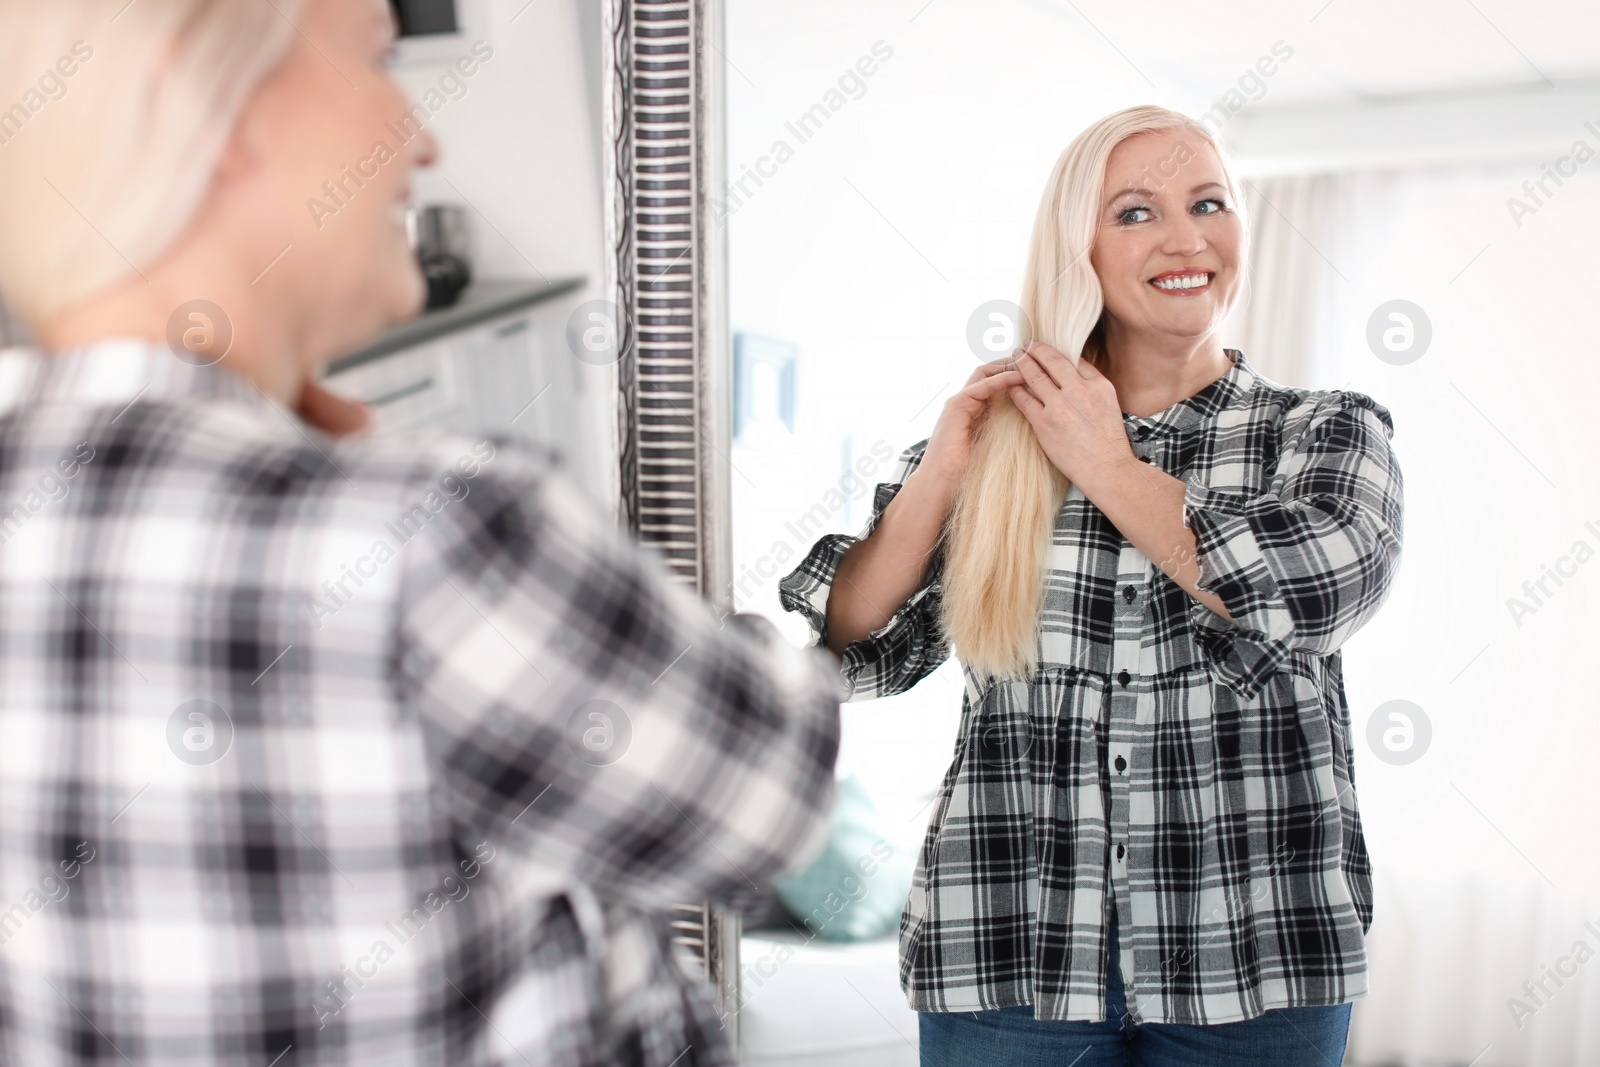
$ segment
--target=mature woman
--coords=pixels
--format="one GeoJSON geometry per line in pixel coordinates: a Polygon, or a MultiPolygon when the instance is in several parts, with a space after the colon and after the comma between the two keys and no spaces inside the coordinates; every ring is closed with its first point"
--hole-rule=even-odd
{"type": "Polygon", "coordinates": [[[721,623],[620,534],[542,453],[510,441],[338,439],[315,428],[353,429],[363,414],[314,386],[319,366],[418,310],[424,288],[399,221],[412,168],[432,161],[431,138],[397,141],[390,127],[410,106],[385,69],[393,34],[385,0],[0,0],[0,286],[43,348],[0,357],[0,1061],[9,1064],[650,1064],[731,1064],[726,1035],[706,996],[664,952],[664,923],[645,917],[682,900],[745,901],[824,833],[838,725],[836,663],[762,631],[721,623]],[[355,172],[336,216],[317,219],[306,203],[355,172]],[[427,526],[402,539],[391,529],[404,516],[427,526]]]}
{"type": "Polygon", "coordinates": [[[1371,877],[1352,786],[1352,745],[1338,649],[1384,602],[1401,554],[1402,487],[1387,410],[1362,393],[1288,388],[1264,378],[1217,334],[1246,277],[1247,224],[1226,161],[1203,126],[1165,108],[1135,107],[1094,122],[1059,157],[1036,219],[1021,306],[1035,338],[1010,360],[980,366],[884,486],[863,537],[825,536],[781,586],[785,606],[807,616],[818,640],[839,653],[854,700],[904,692],[956,650],[967,677],[961,728],[900,928],[902,985],[920,1015],[923,1064],[1314,1064],[1340,1063],[1353,999],[1367,992],[1363,937],[1371,925],[1371,877]]]}

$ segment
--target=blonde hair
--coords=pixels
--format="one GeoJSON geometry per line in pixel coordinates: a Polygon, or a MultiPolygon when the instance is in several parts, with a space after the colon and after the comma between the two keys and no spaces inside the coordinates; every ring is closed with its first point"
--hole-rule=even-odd
{"type": "MultiPolygon", "coordinates": [[[[980,676],[1025,678],[1038,665],[1037,637],[1053,530],[1070,486],[1042,450],[1029,423],[1003,390],[991,398],[987,415],[975,435],[973,457],[943,533],[944,549],[942,623],[960,661],[980,676]]],[[[1103,292],[1089,258],[1099,220],[1108,158],[1116,145],[1135,134],[1176,130],[1188,131],[1216,151],[1233,205],[1248,231],[1248,221],[1225,152],[1203,125],[1184,114],[1155,106],[1136,106],[1108,115],[1081,132],[1059,156],[1045,188],[1033,228],[1020,305],[1035,338],[1075,360],[1085,356],[1097,365],[1103,355],[1103,292]]]]}
{"type": "Polygon", "coordinates": [[[65,309],[151,264],[177,238],[203,202],[221,151],[247,98],[283,57],[292,38],[301,0],[20,0],[0,0],[0,291],[34,332],[65,309]]]}

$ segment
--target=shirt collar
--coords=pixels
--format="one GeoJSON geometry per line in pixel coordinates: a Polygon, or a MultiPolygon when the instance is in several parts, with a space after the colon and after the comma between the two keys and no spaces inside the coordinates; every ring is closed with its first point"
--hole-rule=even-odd
{"type": "Polygon", "coordinates": [[[1229,371],[1194,394],[1157,413],[1147,416],[1136,416],[1123,412],[1123,419],[1130,437],[1137,442],[1148,441],[1197,429],[1229,408],[1243,402],[1252,390],[1258,376],[1240,350],[1224,348],[1233,365],[1229,371]]]}
{"type": "Polygon", "coordinates": [[[68,403],[95,406],[130,406],[136,401],[234,401],[257,407],[282,407],[242,375],[227,367],[225,361],[203,366],[178,357],[163,343],[121,337],[46,353],[36,348],[16,348],[0,351],[0,414],[41,404],[68,403]]]}

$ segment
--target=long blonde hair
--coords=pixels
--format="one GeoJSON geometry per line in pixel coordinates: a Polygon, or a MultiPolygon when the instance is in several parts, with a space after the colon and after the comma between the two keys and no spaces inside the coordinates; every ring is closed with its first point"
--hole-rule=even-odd
{"type": "MultiPolygon", "coordinates": [[[[1024,678],[1038,665],[1037,638],[1048,558],[1056,519],[1068,493],[1069,483],[1044,453],[1029,423],[1002,389],[991,398],[987,415],[975,434],[972,460],[943,533],[943,626],[961,662],[982,676],[1024,678]]],[[[1203,125],[1185,114],[1144,104],[1110,114],[1079,133],[1058,158],[1042,196],[1032,234],[1020,304],[1034,337],[1076,360],[1084,356],[1097,366],[1103,356],[1103,291],[1089,258],[1098,224],[1108,159],[1115,146],[1135,134],[1173,130],[1189,132],[1216,152],[1236,211],[1249,227],[1225,152],[1203,125]]]]}
{"type": "Polygon", "coordinates": [[[35,333],[60,311],[151,264],[182,232],[208,193],[215,165],[240,110],[250,94],[281,60],[294,36],[301,0],[139,0],[0,0],[0,290],[35,333]]]}

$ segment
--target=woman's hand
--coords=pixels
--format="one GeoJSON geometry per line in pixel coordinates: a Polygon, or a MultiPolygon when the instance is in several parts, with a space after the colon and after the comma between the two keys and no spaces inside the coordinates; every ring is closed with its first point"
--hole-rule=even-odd
{"type": "Polygon", "coordinates": [[[863,639],[886,624],[920,585],[973,453],[973,433],[987,415],[990,398],[1009,385],[1021,385],[1023,378],[1008,358],[979,365],[960,391],[947,400],[920,462],[888,504],[870,536],[852,546],[840,561],[831,587],[826,612],[827,647],[839,656],[850,643],[863,639]]]}
{"type": "Polygon", "coordinates": [[[1010,357],[980,365],[967,380],[963,388],[946,400],[916,473],[924,473],[940,486],[952,492],[961,482],[972,459],[974,433],[986,417],[991,397],[1002,389],[1021,386],[1025,380],[1010,357]]]}
{"type": "Polygon", "coordinates": [[[374,421],[371,410],[367,405],[341,396],[327,389],[315,378],[307,378],[295,409],[307,423],[335,437],[341,437],[370,430],[374,421]]]}
{"type": "Polygon", "coordinates": [[[1109,476],[1138,462],[1130,445],[1115,388],[1087,359],[1074,362],[1053,347],[1034,341],[1024,346],[1015,364],[1027,384],[1009,388],[1011,399],[1031,424],[1043,450],[1054,465],[1092,501],[1109,476]]]}

